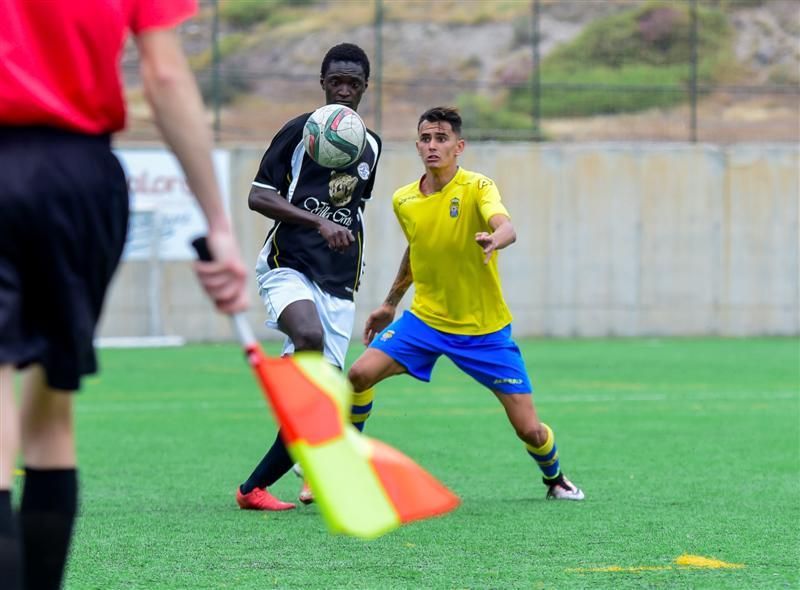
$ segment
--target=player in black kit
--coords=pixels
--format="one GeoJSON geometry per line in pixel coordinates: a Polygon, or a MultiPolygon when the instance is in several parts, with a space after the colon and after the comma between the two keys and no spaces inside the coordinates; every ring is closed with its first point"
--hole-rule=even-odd
{"type": "MultiPolygon", "coordinates": [[[[358,289],[363,263],[363,215],[365,203],[372,197],[375,171],[380,155],[381,141],[375,133],[368,130],[367,145],[360,159],[347,168],[334,170],[318,166],[305,152],[302,139],[303,127],[310,113],[305,113],[288,122],[275,136],[263,157],[249,195],[249,208],[275,221],[267,236],[256,266],[259,291],[267,312],[267,325],[286,334],[284,354],[300,351],[319,351],[334,365],[343,368],[354,320],[354,292],[358,289]]],[[[357,45],[342,43],[330,49],[321,63],[320,82],[327,104],[342,104],[356,110],[368,85],[370,66],[366,53],[357,45]]],[[[266,489],[285,474],[293,465],[279,432],[272,446],[250,476],[237,490],[236,499],[241,509],[284,510],[296,506],[273,497],[266,489]]],[[[306,503],[313,501],[310,491],[305,484],[299,499],[306,503]]]]}

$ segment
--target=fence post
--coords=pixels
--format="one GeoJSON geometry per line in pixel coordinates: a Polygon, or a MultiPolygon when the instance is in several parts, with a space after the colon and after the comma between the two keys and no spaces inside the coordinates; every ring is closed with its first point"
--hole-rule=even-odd
{"type": "Polygon", "coordinates": [[[541,88],[540,65],[540,0],[533,0],[532,5],[532,35],[531,39],[533,56],[532,86],[531,90],[532,94],[532,103],[533,137],[534,141],[541,141],[542,137],[541,130],[541,88]]]}
{"type": "Polygon", "coordinates": [[[375,130],[380,136],[382,129],[382,71],[383,67],[382,58],[383,54],[382,39],[383,13],[383,4],[382,0],[376,0],[375,7],[375,74],[375,130]]]}
{"type": "Polygon", "coordinates": [[[691,0],[690,7],[690,97],[690,142],[697,143],[697,106],[698,82],[697,78],[698,62],[698,29],[697,6],[697,0],[691,0]]]}
{"type": "Polygon", "coordinates": [[[214,141],[219,143],[221,131],[220,106],[220,62],[219,39],[219,11],[218,0],[212,0],[212,10],[213,14],[212,21],[212,91],[213,123],[214,141]]]}

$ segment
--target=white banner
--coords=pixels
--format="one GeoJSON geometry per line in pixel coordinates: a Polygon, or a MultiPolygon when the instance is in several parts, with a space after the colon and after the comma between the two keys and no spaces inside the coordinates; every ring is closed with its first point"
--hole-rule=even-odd
{"type": "MultiPolygon", "coordinates": [[[[114,150],[126,173],[130,196],[130,218],[123,260],[142,260],[156,257],[160,260],[190,260],[195,258],[195,254],[189,243],[192,239],[206,232],[207,226],[201,210],[189,188],[178,161],[170,151],[165,149],[122,149],[114,150]]],[[[214,150],[213,162],[226,210],[229,211],[230,155],[227,150],[214,150]]]]}

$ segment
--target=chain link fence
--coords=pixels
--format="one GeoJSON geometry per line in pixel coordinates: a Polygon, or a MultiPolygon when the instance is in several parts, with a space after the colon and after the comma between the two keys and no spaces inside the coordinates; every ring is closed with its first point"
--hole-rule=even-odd
{"type": "MultiPolygon", "coordinates": [[[[320,105],[324,98],[319,86],[319,65],[327,48],[345,40],[361,45],[372,59],[370,86],[359,109],[368,124],[389,141],[413,140],[418,114],[435,104],[455,104],[463,111],[466,137],[479,140],[552,141],[679,141],[720,143],[800,140],[800,12],[791,0],[586,0],[406,1],[380,0],[315,2],[308,0],[200,0],[200,15],[181,28],[182,39],[207,103],[217,140],[227,142],[266,142],[288,118],[320,105]]],[[[131,108],[127,140],[148,140],[157,138],[141,96],[133,47],[128,47],[123,67],[131,108]]]]}

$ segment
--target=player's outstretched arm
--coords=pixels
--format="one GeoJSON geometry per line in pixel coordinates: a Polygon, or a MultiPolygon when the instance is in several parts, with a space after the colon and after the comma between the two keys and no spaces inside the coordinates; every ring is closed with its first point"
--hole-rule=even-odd
{"type": "Polygon", "coordinates": [[[140,55],[140,67],[145,95],[153,111],[155,120],[164,139],[179,160],[188,182],[208,222],[208,241],[214,262],[196,262],[195,267],[201,284],[220,310],[227,313],[242,311],[248,307],[248,298],[245,286],[248,273],[242,261],[230,222],[225,212],[211,158],[212,143],[210,130],[206,122],[202,100],[175,31],[160,29],[143,32],[136,39],[140,55]]]}
{"type": "Polygon", "coordinates": [[[516,232],[510,220],[507,216],[498,214],[491,217],[489,223],[493,233],[483,232],[478,232],[475,236],[475,240],[482,249],[485,255],[484,264],[488,264],[494,251],[502,249],[512,244],[516,241],[516,232]]]}
{"type": "Polygon", "coordinates": [[[365,326],[363,337],[363,344],[368,345],[376,335],[384,329],[393,321],[396,311],[397,306],[406,292],[413,282],[413,277],[410,264],[409,248],[407,248],[401,261],[396,277],[384,302],[368,316],[365,326]]]}

